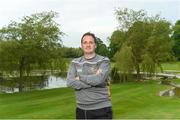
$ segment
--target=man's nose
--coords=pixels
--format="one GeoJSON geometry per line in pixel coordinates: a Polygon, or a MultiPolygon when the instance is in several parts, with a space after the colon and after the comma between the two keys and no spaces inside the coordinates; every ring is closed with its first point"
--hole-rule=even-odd
{"type": "Polygon", "coordinates": [[[87,43],[87,46],[90,46],[91,43],[87,43]]]}

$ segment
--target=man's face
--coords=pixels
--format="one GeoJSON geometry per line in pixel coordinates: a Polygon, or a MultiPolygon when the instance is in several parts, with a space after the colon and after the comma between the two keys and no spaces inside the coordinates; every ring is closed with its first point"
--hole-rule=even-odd
{"type": "Polygon", "coordinates": [[[93,37],[88,35],[86,35],[85,37],[84,35],[81,45],[82,49],[85,54],[90,54],[95,52],[96,45],[93,37]]]}

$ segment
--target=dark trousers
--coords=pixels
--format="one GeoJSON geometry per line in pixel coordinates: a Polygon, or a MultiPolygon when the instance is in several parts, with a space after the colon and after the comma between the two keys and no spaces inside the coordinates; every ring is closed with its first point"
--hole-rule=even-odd
{"type": "Polygon", "coordinates": [[[83,110],[79,108],[76,108],[76,119],[112,119],[113,116],[112,107],[107,107],[103,108],[94,110],[83,110]]]}

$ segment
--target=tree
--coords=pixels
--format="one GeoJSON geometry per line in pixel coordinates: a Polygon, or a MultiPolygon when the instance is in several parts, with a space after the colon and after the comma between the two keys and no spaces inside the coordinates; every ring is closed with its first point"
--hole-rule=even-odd
{"type": "Polygon", "coordinates": [[[116,17],[119,23],[119,29],[120,27],[123,31],[127,31],[135,22],[140,21],[145,21],[147,18],[147,13],[143,10],[135,11],[131,9],[125,8],[123,9],[119,7],[119,9],[118,7],[115,11],[116,17]]]}
{"type": "MultiPolygon", "coordinates": [[[[146,12],[144,10],[136,11],[125,9],[117,9],[116,12],[117,17],[120,24],[120,26],[119,31],[120,31],[123,31],[124,35],[123,39],[120,45],[124,47],[116,47],[119,49],[115,56],[116,56],[116,63],[119,68],[121,70],[125,72],[123,73],[132,72],[132,69],[128,69],[129,64],[132,65],[137,74],[137,80],[141,80],[140,71],[143,71],[142,70],[146,72],[154,73],[157,66],[161,68],[160,62],[170,59],[171,52],[172,42],[169,36],[170,36],[171,32],[170,24],[167,20],[162,19],[157,15],[151,17],[147,16],[146,12]],[[127,64],[126,64],[125,60],[126,61],[132,62],[127,64]],[[127,53],[125,52],[126,50],[128,55],[123,55],[127,53]],[[123,63],[122,64],[124,65],[118,65],[119,64],[123,63]],[[121,63],[118,62],[121,61],[121,63]]],[[[120,38],[113,39],[118,43],[120,38]]],[[[120,32],[118,32],[119,36],[121,36],[122,36],[122,34],[120,35],[120,32]]]]}
{"type": "Polygon", "coordinates": [[[95,53],[97,53],[104,56],[108,56],[109,51],[108,50],[107,46],[105,45],[101,39],[96,37],[96,45],[97,47],[95,51],[97,52],[95,53]]]}
{"type": "Polygon", "coordinates": [[[137,73],[137,78],[139,81],[140,77],[140,65],[142,61],[142,55],[144,54],[146,45],[147,45],[147,40],[148,38],[151,34],[151,29],[152,31],[151,25],[147,23],[141,22],[137,21],[139,22],[136,22],[131,26],[127,32],[127,40],[128,44],[131,48],[132,52],[132,56],[134,67],[137,73]]]}
{"type": "Polygon", "coordinates": [[[121,49],[122,44],[124,43],[126,39],[125,38],[126,33],[125,32],[120,30],[115,30],[117,31],[114,31],[109,39],[110,44],[109,45],[109,58],[112,59],[116,52],[121,49]]]}
{"type": "Polygon", "coordinates": [[[173,42],[174,42],[173,49],[174,54],[178,61],[179,60],[180,62],[180,20],[178,20],[175,24],[174,29],[173,27],[174,32],[172,36],[173,42]]]}
{"type": "Polygon", "coordinates": [[[26,16],[22,18],[20,23],[12,21],[7,27],[3,27],[0,31],[0,36],[2,41],[0,43],[0,52],[1,70],[6,70],[10,68],[10,69],[19,71],[19,91],[22,91],[23,83],[23,77],[24,73],[30,69],[32,65],[37,64],[40,66],[38,67],[43,67],[47,65],[54,58],[56,58],[60,56],[59,52],[55,52],[60,46],[61,48],[61,43],[60,36],[64,34],[60,31],[59,26],[53,19],[57,16],[57,12],[45,12],[34,14],[30,16],[26,16]]]}
{"type": "Polygon", "coordinates": [[[63,54],[63,57],[66,58],[75,58],[79,57],[83,55],[83,53],[81,49],[82,48],[77,48],[69,47],[71,48],[67,47],[63,46],[65,47],[61,47],[63,48],[61,49],[63,54]]]}
{"type": "Polygon", "coordinates": [[[160,20],[160,21],[152,23],[153,29],[153,30],[147,41],[146,47],[145,50],[145,54],[143,54],[143,63],[147,63],[145,64],[147,65],[143,64],[145,68],[142,68],[151,74],[155,72],[156,72],[156,68],[160,68],[163,73],[163,70],[161,66],[161,62],[164,62],[168,60],[171,60],[172,56],[172,39],[170,37],[171,32],[172,34],[172,30],[170,28],[170,24],[169,22],[164,20],[160,20]]]}
{"type": "Polygon", "coordinates": [[[134,71],[133,58],[132,48],[131,47],[126,44],[128,43],[124,43],[121,49],[115,54],[116,66],[116,67],[120,69],[117,70],[120,70],[120,78],[119,78],[121,82],[125,81],[132,76],[130,74],[134,71]]]}

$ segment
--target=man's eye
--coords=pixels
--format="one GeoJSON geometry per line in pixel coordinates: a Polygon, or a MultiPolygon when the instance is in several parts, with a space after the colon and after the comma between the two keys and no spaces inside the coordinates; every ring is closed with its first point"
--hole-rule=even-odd
{"type": "Polygon", "coordinates": [[[94,42],[83,42],[83,44],[94,44],[94,42]]]}

